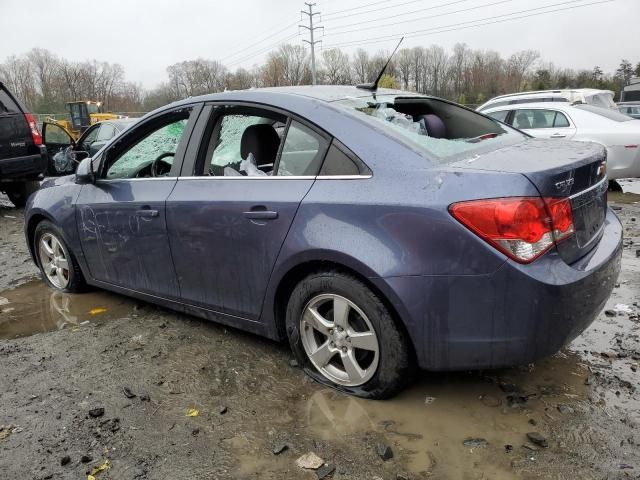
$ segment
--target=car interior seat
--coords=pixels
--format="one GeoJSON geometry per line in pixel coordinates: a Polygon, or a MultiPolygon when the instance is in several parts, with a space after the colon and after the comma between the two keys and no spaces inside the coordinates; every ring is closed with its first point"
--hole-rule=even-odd
{"type": "Polygon", "coordinates": [[[547,123],[545,115],[542,112],[538,111],[534,111],[533,120],[533,127],[536,128],[544,128],[548,126],[547,123]]]}
{"type": "Polygon", "coordinates": [[[418,117],[423,123],[427,133],[429,137],[438,138],[446,138],[447,134],[447,129],[445,124],[442,119],[438,116],[434,114],[425,114],[418,117]]]}
{"type": "Polygon", "coordinates": [[[516,125],[513,125],[517,128],[523,129],[527,129],[531,128],[531,124],[526,114],[524,113],[518,113],[516,116],[516,125]]]}
{"type": "Polygon", "coordinates": [[[273,165],[276,159],[280,143],[280,138],[273,126],[269,124],[257,124],[247,127],[244,131],[241,140],[241,158],[246,161],[250,153],[252,153],[258,168],[273,165]]]}

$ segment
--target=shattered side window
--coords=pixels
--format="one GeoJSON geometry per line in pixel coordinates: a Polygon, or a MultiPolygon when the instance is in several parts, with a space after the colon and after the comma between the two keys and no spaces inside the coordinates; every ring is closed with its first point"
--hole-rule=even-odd
{"type": "Polygon", "coordinates": [[[106,179],[116,179],[142,177],[152,176],[150,166],[157,158],[163,154],[168,154],[161,161],[166,165],[171,166],[173,161],[173,157],[182,138],[188,119],[181,119],[165,125],[151,133],[135,144],[122,154],[117,159],[108,169],[106,173],[106,179]]]}
{"type": "Polygon", "coordinates": [[[335,103],[391,137],[427,154],[433,160],[452,162],[469,155],[493,150],[522,141],[528,137],[517,131],[473,111],[434,98],[414,96],[376,95],[377,96],[350,98],[335,103]]]}
{"type": "Polygon", "coordinates": [[[272,175],[284,128],[282,119],[259,115],[241,114],[227,114],[222,117],[218,137],[211,139],[210,150],[212,150],[206,162],[205,174],[211,176],[265,176],[272,175]]]}

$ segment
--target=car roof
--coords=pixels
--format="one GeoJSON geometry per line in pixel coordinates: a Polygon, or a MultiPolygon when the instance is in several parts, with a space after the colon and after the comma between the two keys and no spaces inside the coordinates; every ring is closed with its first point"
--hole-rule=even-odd
{"type": "Polygon", "coordinates": [[[560,110],[564,109],[566,110],[571,109],[576,107],[568,102],[531,102],[529,103],[524,103],[507,105],[503,105],[492,107],[487,108],[482,112],[495,111],[507,110],[524,109],[555,109],[560,110]]]}
{"type": "Polygon", "coordinates": [[[610,90],[587,88],[577,88],[575,89],[565,89],[543,90],[531,91],[519,92],[497,96],[492,98],[487,102],[503,98],[514,97],[544,94],[552,94],[575,93],[614,93],[610,90]]]}
{"type": "Polygon", "coordinates": [[[332,102],[349,98],[360,97],[367,97],[373,94],[384,95],[392,95],[415,96],[428,97],[412,92],[392,89],[380,88],[375,92],[364,89],[360,89],[354,86],[310,85],[308,86],[292,86],[259,88],[243,90],[234,90],[197,96],[175,102],[173,105],[184,103],[192,103],[198,101],[240,100],[245,99],[250,100],[254,95],[259,94],[290,95],[304,97],[327,102],[332,102]]]}

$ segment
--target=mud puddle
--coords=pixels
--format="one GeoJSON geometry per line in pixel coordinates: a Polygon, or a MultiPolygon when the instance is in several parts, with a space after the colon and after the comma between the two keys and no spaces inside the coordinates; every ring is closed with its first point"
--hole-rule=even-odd
{"type": "Polygon", "coordinates": [[[526,433],[544,430],[540,425],[563,417],[557,406],[586,400],[588,387],[584,385],[589,372],[576,355],[559,354],[536,366],[534,370],[505,370],[488,374],[424,374],[415,385],[391,401],[369,401],[343,395],[331,390],[322,390],[312,395],[303,408],[305,422],[315,435],[325,440],[355,436],[368,432],[385,440],[397,454],[401,454],[407,459],[405,466],[409,472],[418,473],[446,474],[446,478],[462,478],[471,471],[480,471],[494,479],[513,478],[512,460],[535,462],[539,452],[523,447],[528,441],[526,433]]]}
{"type": "Polygon", "coordinates": [[[132,310],[135,304],[127,298],[103,291],[96,291],[80,294],[68,294],[50,289],[41,280],[33,280],[14,289],[0,292],[0,339],[7,339],[27,336],[37,333],[76,327],[87,322],[97,322],[127,316],[132,310]]]}

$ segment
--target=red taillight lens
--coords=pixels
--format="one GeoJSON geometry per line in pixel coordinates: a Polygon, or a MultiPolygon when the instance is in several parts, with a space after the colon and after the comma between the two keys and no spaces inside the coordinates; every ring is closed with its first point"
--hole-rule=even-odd
{"type": "Polygon", "coordinates": [[[509,197],[503,198],[469,201],[452,204],[449,208],[450,213],[459,221],[483,239],[513,259],[521,263],[530,263],[544,253],[556,243],[570,236],[574,231],[572,208],[568,199],[532,197],[509,197]]]}
{"type": "Polygon", "coordinates": [[[25,117],[30,129],[33,141],[36,146],[42,145],[43,141],[42,140],[42,136],[38,127],[37,123],[32,114],[26,112],[25,117]]]}

